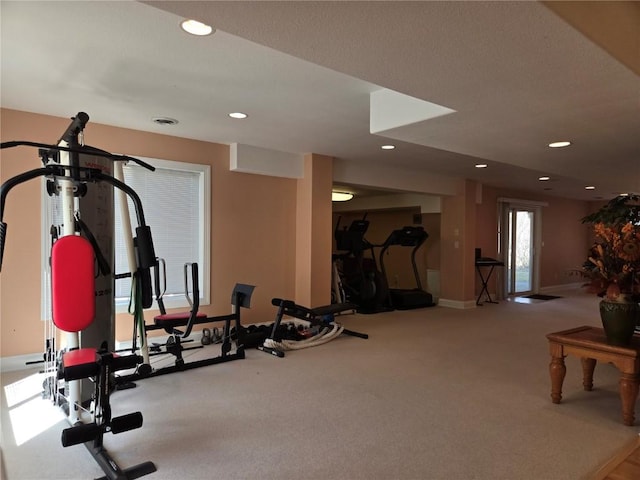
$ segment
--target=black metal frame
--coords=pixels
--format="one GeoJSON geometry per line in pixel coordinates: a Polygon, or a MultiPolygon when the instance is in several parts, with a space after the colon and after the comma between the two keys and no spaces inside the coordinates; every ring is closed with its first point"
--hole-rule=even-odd
{"type": "MultiPolygon", "coordinates": [[[[272,327],[270,335],[266,338],[277,341],[282,341],[278,336],[278,332],[284,315],[290,316],[295,318],[309,322],[311,327],[321,325],[328,325],[334,323],[334,317],[347,311],[356,311],[356,305],[347,303],[345,304],[334,304],[317,307],[312,309],[298,304],[290,300],[286,300],[278,298],[272,298],[272,305],[278,307],[275,320],[272,327]],[[327,317],[331,318],[329,322],[325,321],[327,317]]],[[[281,358],[286,355],[283,351],[262,345],[257,347],[259,350],[281,358]]],[[[368,334],[361,333],[346,329],[342,329],[342,334],[353,336],[364,339],[368,339],[368,334]]]]}
{"type": "MultiPolygon", "coordinates": [[[[7,142],[0,144],[0,149],[22,146],[38,147],[45,167],[28,171],[11,178],[0,186],[0,271],[1,269],[8,224],[3,221],[7,195],[15,186],[42,176],[48,177],[54,182],[58,179],[72,181],[76,190],[75,195],[83,196],[87,183],[106,182],[126,193],[133,201],[138,222],[136,231],[140,260],[140,270],[149,269],[155,260],[155,255],[150,229],[145,223],[144,214],[141,201],[136,192],[127,185],[113,177],[103,173],[98,169],[79,166],[79,155],[83,153],[105,157],[115,160],[132,160],[151,170],[153,167],[134,158],[114,155],[92,147],[80,146],[77,139],[89,119],[86,113],[80,111],[59,140],[69,143],[69,147],[21,141],[7,142]],[[51,156],[56,156],[59,151],[70,152],[70,165],[63,165],[55,162],[49,163],[51,156]]],[[[95,403],[94,422],[88,423],[79,423],[63,430],[61,439],[64,447],[83,443],[104,472],[108,480],[131,480],[156,471],[155,465],[150,461],[122,470],[103,447],[103,436],[105,432],[121,433],[142,426],[142,415],[138,412],[112,418],[109,398],[111,391],[111,373],[120,370],[134,368],[142,359],[135,355],[118,357],[109,352],[105,342],[96,353],[95,361],[82,364],[74,368],[64,369],[64,359],[66,354],[73,354],[73,350],[62,355],[58,374],[66,381],[80,380],[84,378],[93,378],[95,384],[94,399],[95,403]]],[[[50,356],[52,352],[45,352],[45,357],[50,356]]]]}
{"type": "MultiPolygon", "coordinates": [[[[61,368],[60,377],[66,381],[79,380],[85,378],[92,378],[95,384],[94,397],[94,421],[90,423],[79,423],[63,430],[61,437],[63,448],[83,443],[92,456],[105,473],[104,479],[113,480],[132,480],[157,471],[155,464],[149,461],[124,469],[120,468],[103,446],[103,438],[105,433],[109,432],[116,434],[142,427],[143,420],[141,412],[129,413],[112,419],[109,398],[112,390],[110,377],[112,372],[133,368],[142,361],[141,357],[134,355],[119,357],[108,351],[105,343],[101,348],[95,352],[95,361],[67,368],[61,368]]],[[[74,353],[73,351],[63,354],[63,362],[65,355],[74,353]]]]}
{"type": "Polygon", "coordinates": [[[141,200],[137,194],[131,187],[111,176],[103,173],[99,169],[84,167],[78,167],[50,164],[42,168],[31,170],[15,176],[3,183],[0,187],[0,223],[1,227],[0,248],[0,272],[1,268],[7,229],[7,225],[3,220],[6,198],[10,190],[20,184],[35,178],[43,176],[53,179],[59,178],[64,179],[77,178],[77,182],[83,183],[104,181],[123,191],[132,199],[134,206],[138,223],[136,230],[138,249],[140,253],[141,268],[149,268],[155,264],[155,256],[150,229],[146,224],[141,200]]]}
{"type": "MultiPolygon", "coordinates": [[[[254,287],[249,285],[237,284],[232,291],[231,300],[234,312],[227,315],[208,317],[198,317],[199,302],[198,271],[196,263],[191,263],[193,298],[190,311],[182,317],[168,322],[158,321],[154,324],[145,325],[145,332],[163,329],[171,335],[165,344],[151,347],[150,356],[165,354],[170,354],[176,357],[174,364],[153,370],[149,365],[140,365],[136,372],[118,377],[118,384],[125,384],[146,378],[183,371],[245,358],[245,347],[239,343],[238,333],[241,328],[241,308],[250,308],[251,297],[254,287]],[[184,343],[191,342],[188,338],[194,325],[224,322],[221,351],[220,355],[213,357],[185,363],[182,352],[190,350],[203,348],[203,346],[184,347],[184,343]],[[236,336],[233,338],[231,324],[234,320],[236,336]],[[236,349],[232,354],[232,343],[235,339],[236,349]],[[178,327],[186,327],[179,331],[178,327]]],[[[162,314],[166,313],[161,295],[159,295],[159,282],[158,263],[154,269],[157,300],[162,314]]]]}

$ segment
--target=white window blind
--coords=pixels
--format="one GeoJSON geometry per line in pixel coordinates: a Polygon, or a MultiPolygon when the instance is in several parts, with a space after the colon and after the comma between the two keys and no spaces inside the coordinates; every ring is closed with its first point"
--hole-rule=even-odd
{"type": "MultiPolygon", "coordinates": [[[[197,262],[199,266],[199,278],[200,294],[202,303],[209,303],[208,272],[209,195],[209,167],[201,165],[152,159],[140,158],[154,166],[156,170],[152,172],[131,162],[124,166],[125,181],[142,199],[146,223],[151,229],[156,256],[166,259],[166,291],[164,299],[167,308],[185,306],[183,269],[186,262],[197,262]]],[[[120,273],[128,271],[128,264],[119,205],[116,200],[115,211],[115,272],[120,273]]],[[[121,279],[116,281],[115,297],[117,307],[127,306],[131,286],[130,279],[121,279]]],[[[132,201],[128,199],[129,211],[134,231],[137,223],[132,201]]]]}

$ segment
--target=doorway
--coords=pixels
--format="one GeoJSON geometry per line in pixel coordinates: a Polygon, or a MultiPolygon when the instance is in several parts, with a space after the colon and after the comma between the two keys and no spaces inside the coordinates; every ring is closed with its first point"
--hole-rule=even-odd
{"type": "Polygon", "coordinates": [[[540,217],[541,213],[540,206],[511,203],[503,203],[501,218],[502,224],[500,243],[505,265],[504,292],[506,296],[520,296],[537,293],[539,289],[539,274],[540,228],[540,217]]]}

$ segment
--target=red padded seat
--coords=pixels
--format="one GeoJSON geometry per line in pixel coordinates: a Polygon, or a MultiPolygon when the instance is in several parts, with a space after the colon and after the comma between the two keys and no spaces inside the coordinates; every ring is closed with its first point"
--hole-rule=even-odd
{"type": "Polygon", "coordinates": [[[62,356],[62,370],[65,381],[68,381],[91,377],[97,375],[99,371],[99,366],[97,362],[96,349],[94,348],[81,348],[65,352],[62,356]]]}
{"type": "Polygon", "coordinates": [[[66,381],[77,380],[96,376],[100,373],[101,363],[104,364],[106,357],[109,366],[112,372],[136,367],[141,360],[141,357],[134,355],[126,355],[122,356],[105,350],[99,350],[95,348],[88,347],[68,351],[63,353],[62,357],[61,372],[63,377],[66,381]]]}

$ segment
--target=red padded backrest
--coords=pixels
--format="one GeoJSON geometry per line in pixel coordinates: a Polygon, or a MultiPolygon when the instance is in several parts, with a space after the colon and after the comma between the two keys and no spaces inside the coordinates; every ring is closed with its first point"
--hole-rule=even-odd
{"type": "Polygon", "coordinates": [[[95,313],[94,251],[89,241],[80,236],[71,235],[60,238],[53,244],[51,260],[53,321],[56,326],[62,330],[69,332],[75,332],[85,329],[94,321],[95,313]]]}

